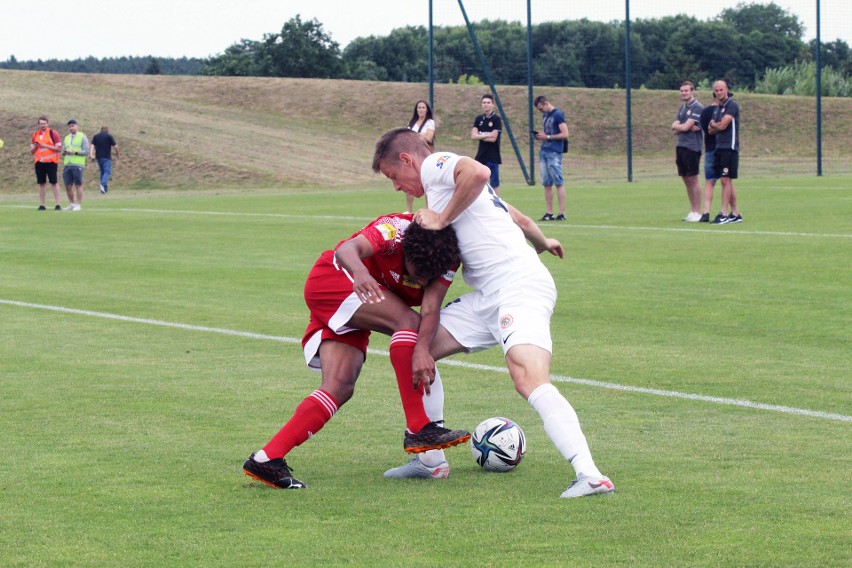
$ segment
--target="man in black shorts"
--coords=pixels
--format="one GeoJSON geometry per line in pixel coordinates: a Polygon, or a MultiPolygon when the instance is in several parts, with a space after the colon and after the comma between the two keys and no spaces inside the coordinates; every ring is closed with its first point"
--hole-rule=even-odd
{"type": "Polygon", "coordinates": [[[700,117],[703,106],[694,98],[694,83],[685,80],[680,87],[680,95],[683,102],[671,127],[672,133],[677,136],[676,153],[676,163],[678,171],[678,175],[682,177],[687,193],[690,204],[690,211],[683,220],[689,222],[699,222],[701,218],[701,190],[698,178],[702,143],[702,133],[699,124],[700,117]]]}
{"type": "Polygon", "coordinates": [[[54,210],[61,210],[60,201],[60,191],[57,178],[58,164],[62,147],[61,139],[57,131],[49,127],[49,122],[47,116],[43,115],[38,118],[38,129],[31,137],[30,150],[34,159],[34,168],[39,189],[40,204],[38,210],[42,211],[46,210],[46,185],[49,181],[52,187],[55,203],[54,210]]]}
{"type": "Polygon", "coordinates": [[[739,133],[740,125],[738,104],[730,95],[729,87],[723,79],[714,83],[714,94],[717,101],[717,105],[714,117],[709,126],[709,132],[716,135],[716,145],[715,168],[722,185],[722,209],[711,224],[718,225],[730,223],[739,223],[743,221],[737,206],[736,196],[732,180],[738,178],[739,133]]]}

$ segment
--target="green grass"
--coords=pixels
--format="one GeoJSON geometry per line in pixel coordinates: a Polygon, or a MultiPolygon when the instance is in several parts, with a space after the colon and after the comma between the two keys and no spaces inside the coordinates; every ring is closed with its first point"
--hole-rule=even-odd
{"type": "MultiPolygon", "coordinates": [[[[395,482],[381,478],[384,470],[402,463],[402,417],[387,357],[371,353],[353,398],[321,433],[288,456],[307,492],[274,491],[241,475],[241,460],[268,440],[320,379],[306,369],[296,343],[98,317],[91,312],[300,339],[307,318],[302,296],[303,280],[315,257],[380,213],[403,208],[405,200],[377,178],[373,186],[351,191],[232,192],[101,196],[90,192],[80,213],[37,213],[31,199],[8,198],[0,206],[0,499],[0,558],[4,566],[180,566],[261,564],[304,566],[850,566],[852,424],[826,415],[852,416],[852,366],[849,355],[852,232],[850,178],[743,180],[736,184],[745,224],[719,227],[681,223],[686,197],[676,177],[664,183],[570,186],[569,222],[544,226],[569,251],[566,260],[545,257],[561,293],[553,321],[555,383],[577,409],[599,467],[617,483],[614,496],[568,501],[557,499],[574,475],[544,434],[538,415],[513,391],[497,349],[454,360],[487,368],[443,365],[449,424],[470,429],[487,416],[506,415],[523,425],[530,444],[526,459],[511,475],[479,472],[466,448],[448,450],[453,475],[442,482],[395,482]],[[570,377],[824,412],[810,416],[596,387],[564,381],[570,377]],[[84,311],[57,311],[8,301],[84,311]]],[[[506,198],[531,216],[543,212],[541,189],[506,185],[506,198]]],[[[372,347],[386,350],[388,339],[376,335],[372,347]]]]}

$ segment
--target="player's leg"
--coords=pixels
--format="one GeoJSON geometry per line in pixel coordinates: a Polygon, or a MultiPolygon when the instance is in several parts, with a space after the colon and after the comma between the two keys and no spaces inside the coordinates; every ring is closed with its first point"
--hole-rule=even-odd
{"type": "MultiPolygon", "coordinates": [[[[404,465],[385,471],[384,476],[388,478],[407,479],[443,479],[449,476],[450,469],[443,449],[438,449],[416,454],[404,465]]],[[[436,369],[434,381],[431,386],[431,393],[423,396],[423,403],[429,420],[442,425],[444,417],[443,412],[444,392],[440,374],[436,369]]]]}
{"type": "MultiPolygon", "coordinates": [[[[386,471],[385,477],[400,479],[443,479],[450,475],[450,467],[443,450],[431,450],[415,455],[405,464],[386,471]]],[[[441,424],[444,419],[444,386],[440,374],[436,368],[435,378],[431,388],[431,393],[423,397],[423,403],[429,420],[441,424]]],[[[467,350],[462,344],[458,342],[442,323],[429,349],[432,356],[436,361],[467,350]]],[[[454,316],[446,316],[458,325],[462,325],[466,318],[461,314],[462,310],[454,309],[454,316]]],[[[441,311],[442,322],[449,307],[459,308],[461,302],[457,301],[452,303],[441,311]]],[[[471,326],[471,330],[482,332],[475,326],[471,326]]],[[[492,339],[489,334],[485,339],[492,339]]]]}
{"type": "Polygon", "coordinates": [[[246,474],[273,487],[287,489],[298,489],[306,487],[304,483],[294,478],[284,457],[295,447],[300,445],[319,432],[336,413],[338,409],[352,397],[356,380],[360,373],[365,358],[362,350],[352,345],[332,340],[325,340],[320,344],[319,355],[322,367],[322,381],[320,387],[303,400],[296,408],[293,415],[263,448],[249,457],[243,467],[246,474]]]}
{"type": "Polygon", "coordinates": [[[362,329],[368,329],[391,335],[390,360],[395,372],[399,392],[406,420],[406,432],[404,438],[404,446],[407,452],[416,453],[453,446],[466,442],[471,435],[465,430],[451,430],[437,424],[428,417],[423,404],[424,387],[421,383],[415,390],[413,383],[413,359],[414,349],[418,339],[420,316],[395,295],[386,291],[385,300],[377,304],[361,304],[349,320],[347,326],[362,329]]]}
{"type": "Polygon", "coordinates": [[[575,469],[576,479],[561,497],[573,497],[613,491],[613,484],[597,469],[575,411],[568,401],[550,381],[552,342],[550,331],[550,319],[556,299],[555,285],[549,277],[531,277],[521,284],[502,289],[497,310],[488,317],[494,333],[499,334],[509,372],[518,393],[525,398],[541,417],[546,432],[556,447],[575,469]]]}

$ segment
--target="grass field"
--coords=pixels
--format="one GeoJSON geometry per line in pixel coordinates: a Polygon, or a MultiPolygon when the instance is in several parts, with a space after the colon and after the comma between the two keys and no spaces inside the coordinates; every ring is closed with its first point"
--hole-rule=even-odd
{"type": "MultiPolygon", "coordinates": [[[[447,481],[386,481],[381,472],[402,463],[402,419],[384,337],[376,336],[355,396],[323,431],[287,457],[308,487],[304,492],[274,491],[241,475],[242,460],[265,443],[320,379],[306,369],[297,343],[307,321],[301,286],[315,257],[376,216],[405,206],[382,180],[352,191],[233,191],[123,195],[119,185],[106,197],[90,191],[80,213],[36,212],[32,195],[6,197],[0,204],[0,558],[2,566],[221,566],[262,564],[300,566],[839,566],[852,566],[852,360],[850,354],[852,278],[852,178],[742,180],[737,184],[744,224],[716,227],[683,224],[685,194],[676,177],[663,183],[571,185],[568,222],[544,227],[568,249],[567,260],[545,257],[561,293],[553,321],[555,383],[577,410],[599,466],[617,485],[616,495],[578,500],[558,499],[574,474],[546,437],[536,412],[514,392],[497,350],[442,363],[449,425],[471,429],[488,416],[506,415],[523,426],[530,446],[524,461],[512,474],[481,473],[466,447],[447,450],[453,472],[447,481]]],[[[541,189],[504,185],[505,198],[532,216],[543,212],[541,189]]],[[[449,296],[466,290],[459,282],[449,296]]]]}

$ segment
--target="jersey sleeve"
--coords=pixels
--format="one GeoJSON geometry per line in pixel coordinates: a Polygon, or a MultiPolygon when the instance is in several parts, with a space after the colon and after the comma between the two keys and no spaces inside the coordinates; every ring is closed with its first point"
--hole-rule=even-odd
{"type": "Polygon", "coordinates": [[[392,256],[401,252],[401,240],[405,230],[411,221],[411,215],[406,216],[402,215],[387,215],[377,219],[360,231],[368,240],[373,248],[374,254],[379,255],[392,256]]]}

